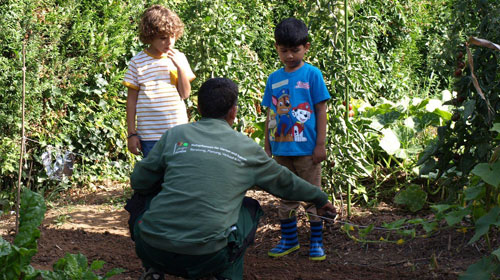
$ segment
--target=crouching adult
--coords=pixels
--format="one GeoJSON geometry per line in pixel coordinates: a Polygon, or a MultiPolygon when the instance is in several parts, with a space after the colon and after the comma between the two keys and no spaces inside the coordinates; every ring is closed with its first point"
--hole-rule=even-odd
{"type": "Polygon", "coordinates": [[[216,279],[242,279],[244,253],[247,246],[253,242],[259,219],[263,213],[258,202],[245,196],[246,191],[255,185],[270,193],[284,199],[311,202],[316,204],[320,211],[336,211],[323,191],[300,178],[270,158],[262,148],[248,137],[232,129],[232,125],[237,113],[238,86],[227,78],[214,78],[206,81],[198,91],[198,109],[202,117],[199,121],[174,127],[165,132],[146,158],[137,163],[131,176],[131,186],[136,193],[146,196],[150,193],[155,193],[158,185],[162,181],[159,193],[148,202],[147,210],[137,218],[133,225],[133,234],[137,253],[146,271],[141,279],[163,279],[163,273],[194,279],[209,277],[216,279]]]}

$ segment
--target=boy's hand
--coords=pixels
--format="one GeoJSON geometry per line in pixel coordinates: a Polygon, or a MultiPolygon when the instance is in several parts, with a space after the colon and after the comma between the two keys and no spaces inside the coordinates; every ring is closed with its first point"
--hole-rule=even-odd
{"type": "Polygon", "coordinates": [[[170,58],[178,70],[178,71],[183,70],[185,70],[185,66],[188,65],[189,65],[187,60],[185,56],[179,51],[176,49],[170,49],[167,53],[168,58],[170,58]]]}
{"type": "Polygon", "coordinates": [[[265,151],[269,157],[272,157],[272,152],[270,148],[271,147],[265,147],[265,151]]]}
{"type": "Polygon", "coordinates": [[[320,163],[325,160],[326,160],[326,150],[324,146],[317,145],[314,150],[313,153],[312,158],[313,156],[313,163],[316,164],[320,163]]]}
{"type": "Polygon", "coordinates": [[[141,151],[141,146],[139,137],[135,136],[128,138],[128,149],[131,153],[136,155],[140,155],[141,151]]]}

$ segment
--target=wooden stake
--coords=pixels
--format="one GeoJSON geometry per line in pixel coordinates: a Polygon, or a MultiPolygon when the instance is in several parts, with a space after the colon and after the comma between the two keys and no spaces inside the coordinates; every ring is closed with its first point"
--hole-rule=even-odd
{"type": "Polygon", "coordinates": [[[26,77],[25,54],[25,42],[23,42],[22,51],[22,58],[23,64],[22,71],[23,75],[22,88],[22,114],[21,145],[19,165],[18,184],[17,192],[16,209],[16,228],[15,232],[18,233],[19,229],[19,220],[20,204],[21,186],[22,168],[25,146],[25,125],[24,127],[25,119],[25,89],[26,77]]]}

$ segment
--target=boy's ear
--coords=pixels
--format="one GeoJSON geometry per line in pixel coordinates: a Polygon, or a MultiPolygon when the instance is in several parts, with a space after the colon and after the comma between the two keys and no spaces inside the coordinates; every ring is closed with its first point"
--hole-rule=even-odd
{"type": "Polygon", "coordinates": [[[306,42],[308,43],[304,44],[304,47],[307,53],[308,49],[309,50],[311,45],[310,42],[306,42]]]}

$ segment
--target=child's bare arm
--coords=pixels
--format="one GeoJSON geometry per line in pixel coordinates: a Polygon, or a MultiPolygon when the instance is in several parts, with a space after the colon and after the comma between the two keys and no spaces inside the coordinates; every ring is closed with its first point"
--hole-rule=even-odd
{"type": "Polygon", "coordinates": [[[265,150],[269,157],[273,156],[272,155],[272,153],[269,140],[269,127],[268,129],[270,114],[270,108],[268,108],[267,113],[267,115],[265,123],[265,150]]]}
{"type": "Polygon", "coordinates": [[[128,88],[127,100],[126,109],[127,128],[128,136],[136,134],[133,136],[129,137],[127,142],[129,151],[134,154],[139,155],[141,149],[140,140],[137,135],[136,126],[136,108],[138,96],[138,90],[130,88],[128,88]]]}
{"type": "Polygon", "coordinates": [[[316,122],[317,136],[316,141],[316,145],[313,154],[313,163],[320,163],[326,159],[326,150],[325,146],[326,134],[326,122],[327,124],[326,115],[326,101],[323,101],[316,104],[315,103],[316,122]]]}
{"type": "Polygon", "coordinates": [[[168,51],[168,56],[173,62],[177,69],[178,76],[177,85],[177,89],[181,98],[185,99],[189,98],[191,91],[191,86],[190,81],[195,77],[191,70],[188,62],[184,55],[177,50],[173,49],[168,51]]]}

